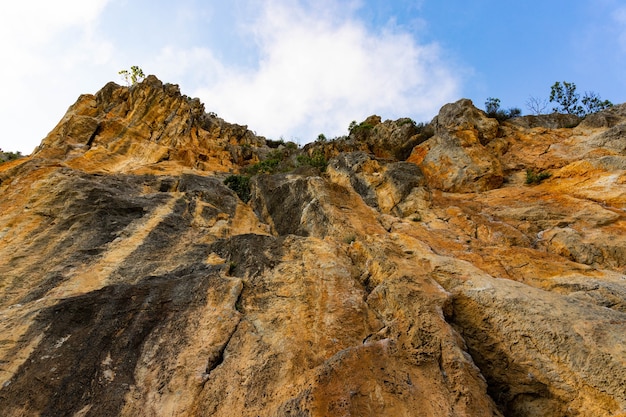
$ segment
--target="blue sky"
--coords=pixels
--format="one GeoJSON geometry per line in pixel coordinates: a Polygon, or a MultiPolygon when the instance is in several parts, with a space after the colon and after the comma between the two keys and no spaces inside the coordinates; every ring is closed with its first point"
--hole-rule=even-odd
{"type": "Polygon", "coordinates": [[[426,0],[232,0],[227,2],[214,0],[60,0],[54,1],[24,0],[0,4],[0,75],[4,81],[0,103],[0,149],[29,153],[37,146],[81,93],[94,93],[110,80],[124,84],[116,72],[135,65],[167,82],[179,84],[184,94],[202,99],[208,112],[212,110],[229,122],[249,125],[250,129],[269,138],[310,142],[323,132],[328,138],[346,133],[349,123],[376,113],[386,119],[410,117],[418,121],[429,121],[443,104],[466,97],[482,108],[487,97],[500,97],[503,107],[520,107],[525,114],[528,98],[547,99],[554,81],[576,82],[579,92],[593,91],[617,104],[626,100],[626,4],[621,0],[566,1],[426,0]]]}

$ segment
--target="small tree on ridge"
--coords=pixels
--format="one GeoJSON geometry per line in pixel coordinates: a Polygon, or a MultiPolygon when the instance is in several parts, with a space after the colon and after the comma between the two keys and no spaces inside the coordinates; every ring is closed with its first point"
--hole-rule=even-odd
{"type": "Polygon", "coordinates": [[[501,121],[515,117],[521,116],[521,109],[517,108],[510,108],[507,110],[500,109],[500,99],[498,98],[489,97],[485,102],[485,110],[488,116],[495,118],[501,121]]]}
{"type": "Polygon", "coordinates": [[[611,107],[614,105],[608,100],[601,100],[600,96],[593,92],[585,92],[585,93],[582,99],[582,103],[585,109],[584,109],[587,114],[594,113],[611,107]]]}
{"type": "Polygon", "coordinates": [[[576,86],[574,83],[570,83],[563,81],[563,83],[557,82],[551,87],[550,102],[554,102],[558,104],[558,106],[554,107],[553,111],[562,113],[573,114],[580,117],[584,116],[584,109],[578,104],[579,100],[579,95],[576,91],[576,86]]]}
{"type": "Polygon", "coordinates": [[[118,74],[122,76],[126,82],[128,86],[135,85],[138,81],[142,81],[145,77],[143,70],[137,66],[131,66],[130,71],[124,69],[119,71],[118,74]]]}
{"type": "Polygon", "coordinates": [[[585,92],[582,101],[582,105],[579,104],[579,95],[576,91],[576,85],[573,83],[564,82],[563,83],[557,82],[551,87],[550,102],[556,102],[559,106],[553,108],[553,111],[564,113],[573,114],[580,117],[606,109],[614,105],[608,100],[601,100],[600,96],[593,92],[585,92]]]}

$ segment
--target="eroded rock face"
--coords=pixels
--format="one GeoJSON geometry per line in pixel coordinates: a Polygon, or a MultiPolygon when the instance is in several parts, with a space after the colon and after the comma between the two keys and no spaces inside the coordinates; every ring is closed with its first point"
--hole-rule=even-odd
{"type": "Polygon", "coordinates": [[[223,181],[230,169],[233,173],[270,153],[266,140],[204,112],[202,104],[181,95],[176,87],[151,78],[131,88],[109,84],[94,96],[82,96],[32,156],[0,165],[0,409],[3,416],[482,416],[626,416],[626,241],[626,170],[621,106],[572,127],[551,127],[522,120],[498,123],[464,100],[445,106],[430,127],[435,135],[426,139],[408,123],[370,118],[362,137],[309,145],[329,157],[326,172],[308,168],[250,178],[250,202],[244,203],[223,181]],[[524,184],[527,169],[553,174],[538,185],[524,184]]]}
{"type": "Polygon", "coordinates": [[[371,154],[375,157],[387,160],[391,159],[404,160],[410,155],[413,147],[425,141],[432,136],[434,131],[432,124],[417,123],[409,118],[402,118],[395,120],[382,120],[380,116],[372,115],[351,129],[348,136],[343,136],[322,144],[316,143],[315,147],[322,148],[325,154],[331,158],[340,154],[360,151],[371,154]]]}
{"type": "Polygon", "coordinates": [[[417,213],[422,208],[428,207],[430,199],[430,193],[426,186],[426,180],[420,169],[414,164],[406,162],[382,163],[369,154],[362,152],[351,152],[342,154],[332,159],[327,171],[331,181],[353,190],[370,206],[377,209],[386,214],[392,213],[404,217],[417,213]]]}
{"type": "Polygon", "coordinates": [[[129,88],[111,82],[94,95],[83,95],[68,110],[65,116],[35,151],[36,156],[59,158],[68,164],[81,163],[80,169],[126,171],[146,166],[158,166],[165,170],[171,163],[204,170],[210,169],[226,171],[239,164],[256,159],[254,153],[246,152],[253,145],[258,147],[265,143],[264,138],[258,137],[242,126],[227,123],[213,114],[205,113],[204,106],[199,100],[182,95],[177,85],[163,83],[154,76],[148,76],[144,81],[129,88]]]}
{"type": "Polygon", "coordinates": [[[503,183],[503,170],[499,159],[485,146],[497,137],[499,125],[496,119],[489,118],[481,111],[475,108],[470,100],[464,99],[452,104],[445,105],[433,122],[435,129],[435,136],[413,149],[408,161],[417,164],[425,175],[430,186],[437,189],[450,192],[479,192],[497,188],[503,183]]]}

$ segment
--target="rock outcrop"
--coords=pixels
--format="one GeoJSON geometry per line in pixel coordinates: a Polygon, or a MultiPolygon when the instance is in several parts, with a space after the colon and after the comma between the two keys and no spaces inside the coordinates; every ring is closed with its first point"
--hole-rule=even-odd
{"type": "Polygon", "coordinates": [[[498,134],[499,124],[496,119],[488,118],[485,113],[475,108],[469,100],[465,99],[452,104],[445,105],[433,122],[435,130],[435,137],[415,147],[408,160],[420,166],[431,187],[448,192],[460,192],[485,191],[497,188],[503,183],[502,165],[496,155],[489,151],[486,147],[498,134]]]}
{"type": "Polygon", "coordinates": [[[255,135],[244,126],[228,124],[213,113],[205,113],[204,105],[197,99],[192,99],[181,94],[177,85],[163,83],[153,76],[148,76],[143,82],[130,88],[123,88],[112,82],[108,84],[95,95],[82,95],[69,109],[61,121],[43,141],[34,154],[40,157],[57,159],[72,167],[74,163],[81,164],[80,168],[92,171],[131,172],[138,166],[149,166],[153,169],[165,170],[172,164],[178,169],[182,166],[207,171],[226,171],[234,169],[236,165],[259,160],[252,150],[265,143],[264,139],[255,135]]]}
{"type": "Polygon", "coordinates": [[[572,125],[555,115],[498,122],[465,100],[445,106],[429,126],[418,126],[408,119],[384,121],[374,115],[354,129],[348,137],[290,150],[205,111],[200,101],[181,95],[177,87],[151,77],[129,88],[110,83],[94,95],[82,95],[32,156],[0,165],[0,411],[8,416],[626,416],[626,105],[618,106],[572,125]],[[324,157],[328,162],[277,173],[269,168],[288,166],[301,153],[301,163],[324,157]],[[245,201],[223,182],[231,174],[248,188],[245,201]],[[279,165],[266,163],[268,156],[292,158],[279,165]],[[264,170],[249,169],[265,160],[264,170]]]}

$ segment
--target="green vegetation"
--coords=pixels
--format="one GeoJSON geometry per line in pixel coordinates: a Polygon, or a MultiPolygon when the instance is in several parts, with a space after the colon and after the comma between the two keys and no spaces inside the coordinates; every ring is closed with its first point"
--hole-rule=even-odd
{"type": "Polygon", "coordinates": [[[250,175],[267,174],[273,174],[278,172],[287,170],[292,167],[286,166],[285,162],[294,150],[292,147],[288,148],[286,146],[281,149],[277,149],[273,150],[268,154],[267,158],[257,163],[246,168],[246,172],[250,175]]]}
{"type": "Polygon", "coordinates": [[[579,117],[583,117],[589,114],[603,110],[613,106],[611,102],[607,100],[601,100],[600,96],[593,92],[585,92],[582,101],[582,106],[580,103],[580,96],[576,91],[576,85],[573,83],[564,82],[556,82],[551,88],[551,92],[549,101],[557,103],[557,106],[553,107],[553,111],[561,113],[573,114],[579,117]]]}
{"type": "Polygon", "coordinates": [[[298,166],[310,166],[318,169],[323,172],[327,168],[328,162],[321,150],[315,150],[311,156],[306,154],[302,154],[297,156],[298,166]]]}
{"type": "Polygon", "coordinates": [[[282,160],[282,158],[278,158],[271,156],[267,159],[259,162],[253,165],[246,168],[246,173],[247,171],[250,175],[267,174],[271,174],[276,173],[278,167],[282,160]]]}
{"type": "Polygon", "coordinates": [[[349,129],[349,135],[364,133],[372,129],[374,126],[369,123],[365,122],[365,121],[360,123],[360,124],[355,121],[352,121],[349,126],[348,131],[349,129]]]}
{"type": "Polygon", "coordinates": [[[224,184],[234,191],[242,201],[247,203],[251,199],[250,177],[245,175],[231,175],[224,180],[224,184]]]}
{"type": "Polygon", "coordinates": [[[549,101],[557,103],[558,106],[553,107],[553,111],[562,113],[573,114],[579,116],[583,116],[583,108],[578,104],[579,100],[579,94],[576,93],[576,85],[573,83],[564,82],[563,83],[557,82],[551,87],[551,92],[549,101]]]}
{"type": "Polygon", "coordinates": [[[287,172],[299,166],[309,166],[317,168],[324,172],[327,165],[327,161],[322,150],[315,150],[312,155],[304,154],[297,155],[294,160],[294,155],[298,153],[299,148],[298,145],[292,142],[287,142],[284,146],[271,151],[266,158],[261,161],[246,168],[245,172],[251,176],[262,174],[274,174],[282,172],[287,172]]]}
{"type": "Polygon", "coordinates": [[[608,100],[602,101],[599,95],[593,92],[586,92],[581,100],[586,114],[595,113],[602,110],[612,107],[614,105],[608,100]]]}
{"type": "Polygon", "coordinates": [[[537,173],[532,169],[527,169],[526,172],[526,184],[530,185],[531,184],[538,184],[542,182],[544,180],[550,177],[551,177],[551,173],[546,171],[542,171],[537,173]]]}
{"type": "Polygon", "coordinates": [[[19,159],[23,157],[23,156],[20,151],[14,152],[5,152],[0,149],[0,163],[2,163],[19,159]]]}
{"type": "Polygon", "coordinates": [[[143,70],[137,66],[131,66],[130,71],[124,69],[117,73],[123,77],[128,86],[131,86],[144,79],[145,77],[143,70]]]}
{"type": "Polygon", "coordinates": [[[278,140],[267,139],[266,141],[266,144],[268,147],[273,149],[277,149],[281,146],[285,146],[285,142],[283,138],[282,137],[278,140]]]}
{"type": "Polygon", "coordinates": [[[409,118],[403,118],[398,120],[398,124],[399,126],[403,126],[407,124],[410,124],[417,127],[417,124],[413,119],[409,118]]]}
{"type": "Polygon", "coordinates": [[[288,142],[277,149],[273,149],[268,153],[266,158],[244,169],[244,174],[238,175],[230,175],[224,180],[224,184],[234,191],[242,201],[247,203],[251,197],[251,178],[256,175],[265,174],[273,174],[290,171],[299,166],[310,166],[318,169],[324,171],[328,163],[322,151],[318,149],[313,151],[311,155],[305,153],[295,156],[299,151],[298,145],[292,142],[288,142]]]}
{"type": "Polygon", "coordinates": [[[485,110],[488,116],[494,118],[498,119],[500,121],[506,120],[514,117],[518,117],[522,115],[521,109],[517,108],[510,108],[506,110],[500,108],[500,99],[498,98],[489,97],[485,102],[485,110]]]}
{"type": "MultiPolygon", "coordinates": [[[[545,115],[550,103],[556,104],[552,109],[553,112],[576,115],[574,116],[581,117],[607,109],[614,105],[608,100],[602,100],[600,96],[594,92],[585,92],[582,98],[576,91],[576,84],[564,81],[562,82],[555,82],[551,87],[549,100],[532,96],[525,103],[530,115],[545,115]]],[[[489,97],[485,103],[486,111],[491,117],[496,117],[499,115],[500,99],[489,97]]],[[[509,109],[521,112],[519,114],[515,114],[511,117],[519,116],[522,112],[517,109],[509,109]]]]}
{"type": "Polygon", "coordinates": [[[433,124],[432,126],[429,122],[420,122],[415,124],[415,126],[417,133],[422,139],[422,141],[426,140],[435,135],[433,124]]]}

